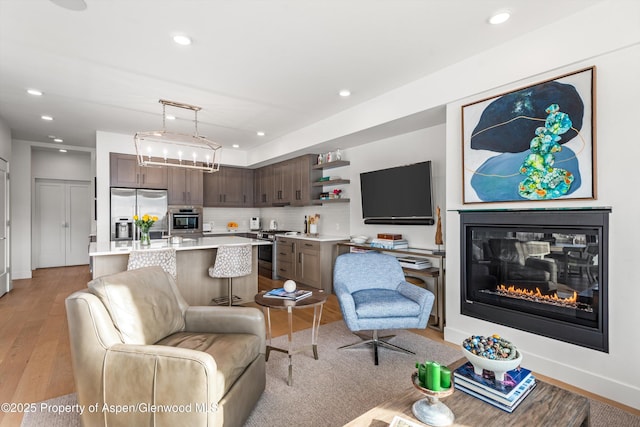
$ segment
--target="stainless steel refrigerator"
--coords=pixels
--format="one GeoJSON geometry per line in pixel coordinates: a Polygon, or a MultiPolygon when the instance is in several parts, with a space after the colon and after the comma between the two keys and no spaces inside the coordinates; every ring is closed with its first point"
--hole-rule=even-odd
{"type": "Polygon", "coordinates": [[[110,198],[111,208],[111,240],[139,240],[139,231],[133,222],[134,215],[141,217],[146,214],[158,217],[158,221],[153,224],[149,231],[152,239],[161,238],[163,234],[167,234],[168,227],[167,220],[168,199],[166,190],[135,189],[127,188],[111,188],[111,194],[110,198]],[[131,224],[128,227],[129,231],[127,233],[127,224],[131,224]]]}

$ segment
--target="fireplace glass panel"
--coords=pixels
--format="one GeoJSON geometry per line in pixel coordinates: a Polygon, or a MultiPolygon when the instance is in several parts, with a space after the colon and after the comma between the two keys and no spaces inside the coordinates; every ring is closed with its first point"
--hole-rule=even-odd
{"type": "Polygon", "coordinates": [[[522,311],[597,328],[598,316],[598,255],[599,249],[597,233],[546,233],[510,228],[475,227],[471,229],[473,252],[469,284],[475,300],[522,311]]]}
{"type": "Polygon", "coordinates": [[[606,285],[607,223],[600,212],[582,212],[542,210],[538,211],[502,211],[462,212],[462,313],[516,328],[606,351],[606,285]]]}

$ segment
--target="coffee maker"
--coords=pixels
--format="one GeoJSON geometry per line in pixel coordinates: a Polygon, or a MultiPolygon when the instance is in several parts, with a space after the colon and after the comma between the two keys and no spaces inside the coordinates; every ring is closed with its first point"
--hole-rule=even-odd
{"type": "Polygon", "coordinates": [[[115,235],[113,240],[133,240],[133,222],[131,218],[125,218],[121,217],[114,219],[115,225],[115,235]]]}
{"type": "Polygon", "coordinates": [[[259,217],[252,217],[250,220],[250,230],[260,230],[261,228],[261,222],[259,217]]]}

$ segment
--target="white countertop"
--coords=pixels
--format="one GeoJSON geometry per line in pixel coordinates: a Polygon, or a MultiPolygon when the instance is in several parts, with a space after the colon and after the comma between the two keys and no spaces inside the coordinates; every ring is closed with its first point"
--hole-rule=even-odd
{"type": "Polygon", "coordinates": [[[350,240],[350,236],[339,236],[325,235],[321,234],[317,236],[304,235],[303,232],[295,235],[291,234],[278,235],[278,237],[294,238],[295,239],[315,241],[321,242],[346,241],[350,240]]]}
{"type": "Polygon", "coordinates": [[[256,233],[260,232],[256,230],[242,229],[239,228],[231,231],[225,228],[223,229],[214,229],[210,231],[203,231],[202,235],[203,234],[206,238],[206,236],[219,235],[225,235],[229,234],[230,235],[242,233],[256,233]]]}
{"type": "Polygon", "coordinates": [[[178,251],[187,250],[208,249],[217,248],[223,245],[238,244],[244,244],[249,243],[253,245],[269,245],[273,242],[263,240],[246,238],[237,236],[223,236],[219,237],[183,238],[182,243],[176,244],[169,244],[167,239],[151,240],[151,245],[145,247],[141,247],[138,241],[110,242],[91,242],[89,248],[89,256],[115,255],[128,254],[133,250],[156,249],[172,247],[178,251]]]}

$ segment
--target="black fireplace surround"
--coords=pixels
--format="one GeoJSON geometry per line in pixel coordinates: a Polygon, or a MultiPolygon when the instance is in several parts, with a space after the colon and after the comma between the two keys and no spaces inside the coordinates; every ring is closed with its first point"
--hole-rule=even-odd
{"type": "Polygon", "coordinates": [[[460,211],[461,223],[461,314],[608,353],[608,223],[610,208],[587,208],[582,209],[478,210],[460,211]]]}

